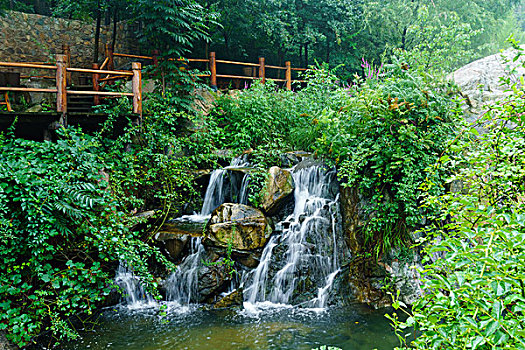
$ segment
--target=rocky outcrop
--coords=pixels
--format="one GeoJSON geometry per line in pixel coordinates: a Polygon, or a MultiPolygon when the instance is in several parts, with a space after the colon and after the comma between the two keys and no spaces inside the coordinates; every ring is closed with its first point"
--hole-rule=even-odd
{"type": "Polygon", "coordinates": [[[511,62],[516,52],[513,50],[506,50],[506,51],[477,60],[457,70],[449,76],[458,86],[462,94],[466,99],[467,104],[466,116],[468,121],[473,121],[481,112],[485,110],[487,105],[502,98],[510,92],[504,92],[509,87],[500,83],[500,77],[508,76],[508,71],[507,67],[516,68],[516,72],[511,77],[513,81],[519,81],[519,77],[525,75],[525,68],[521,66],[523,62],[523,58],[515,62],[511,62]]]}
{"type": "Polygon", "coordinates": [[[226,265],[221,263],[219,259],[217,262],[203,266],[198,273],[198,292],[201,297],[201,302],[205,301],[209,302],[212,301],[215,296],[226,288],[226,284],[230,282],[231,276],[226,265]]]}
{"type": "Polygon", "coordinates": [[[181,254],[186,247],[191,237],[203,236],[203,230],[204,222],[199,222],[182,219],[172,220],[164,224],[155,236],[155,239],[163,244],[170,257],[174,260],[178,260],[181,256],[181,254]]]}
{"type": "Polygon", "coordinates": [[[237,250],[246,251],[263,248],[272,232],[272,225],[271,220],[264,215],[260,210],[242,204],[226,203],[214,210],[206,228],[207,240],[220,247],[227,247],[230,243],[233,249],[237,250]]]}
{"type": "Polygon", "coordinates": [[[263,193],[262,200],[260,207],[269,215],[274,215],[290,197],[294,190],[294,184],[292,174],[287,170],[274,166],[269,169],[269,173],[263,193]]]}

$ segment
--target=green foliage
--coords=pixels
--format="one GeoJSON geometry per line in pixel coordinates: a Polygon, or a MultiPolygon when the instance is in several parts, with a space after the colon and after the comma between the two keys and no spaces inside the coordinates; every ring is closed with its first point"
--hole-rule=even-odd
{"type": "MultiPolygon", "coordinates": [[[[410,348],[425,349],[449,348],[454,349],[525,349],[525,229],[524,199],[525,195],[525,130],[523,77],[520,84],[511,84],[511,78],[505,78],[504,82],[511,86],[508,97],[496,103],[473,124],[463,130],[463,136],[450,144],[449,150],[434,167],[434,171],[443,166],[453,167],[456,171],[448,181],[463,185],[461,189],[438,195],[429,195],[424,206],[434,208],[438,213],[426,231],[428,238],[423,242],[427,256],[426,264],[422,272],[425,294],[413,307],[412,313],[405,323],[400,323],[393,318],[403,345],[407,347],[403,329],[414,328],[420,335],[410,344],[410,348]],[[474,128],[481,126],[484,132],[480,133],[474,128]],[[440,259],[430,259],[438,255],[440,259]]],[[[426,186],[430,189],[441,184],[429,180],[426,186]]],[[[523,50],[514,42],[519,57],[523,57],[523,50]]]]}
{"type": "Polygon", "coordinates": [[[140,34],[140,39],[144,45],[160,51],[163,56],[177,58],[188,51],[197,40],[208,41],[208,36],[206,23],[213,19],[214,14],[206,11],[203,7],[193,0],[138,0],[134,9],[136,13],[136,19],[143,24],[140,34]]]}
{"type": "MultiPolygon", "coordinates": [[[[365,238],[374,247],[376,255],[409,241],[407,234],[417,228],[429,212],[420,209],[421,184],[429,176],[424,169],[435,163],[445,148],[447,141],[454,136],[454,124],[458,121],[454,113],[456,106],[446,95],[450,87],[437,81],[430,83],[400,62],[390,67],[383,77],[356,81],[350,89],[341,92],[345,97],[339,109],[325,110],[319,117],[318,122],[323,133],[316,143],[317,153],[335,161],[343,186],[357,187],[361,196],[368,202],[364,209],[369,220],[363,229],[365,238]]],[[[441,172],[431,175],[438,184],[444,174],[441,172]]],[[[443,191],[438,186],[435,191],[443,191]]]]}
{"type": "Polygon", "coordinates": [[[167,263],[160,253],[142,241],[140,235],[127,229],[137,220],[131,219],[103,176],[108,167],[98,153],[100,144],[96,138],[72,130],[62,132],[62,139],[55,143],[47,142],[41,143],[16,139],[1,139],[0,168],[0,283],[0,330],[6,330],[8,339],[20,346],[29,345],[38,334],[49,331],[57,341],[78,337],[76,331],[70,321],[73,316],[90,315],[109,293],[112,283],[113,271],[119,260],[125,260],[148,284],[153,292],[154,278],[148,271],[148,261],[156,260],[167,263]]]}

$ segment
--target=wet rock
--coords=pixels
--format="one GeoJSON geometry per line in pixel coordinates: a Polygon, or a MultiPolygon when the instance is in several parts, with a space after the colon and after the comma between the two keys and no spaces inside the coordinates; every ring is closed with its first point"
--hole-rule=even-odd
{"type": "Polygon", "coordinates": [[[206,266],[202,267],[199,271],[198,276],[198,291],[201,298],[201,302],[206,300],[210,300],[219,293],[225,289],[227,284],[231,280],[231,276],[228,272],[228,267],[224,264],[219,263],[221,260],[216,261],[218,262],[210,263],[206,266]]]}
{"type": "Polygon", "coordinates": [[[229,294],[221,298],[221,299],[212,307],[216,309],[223,308],[227,308],[235,306],[242,306],[243,302],[243,291],[242,289],[238,289],[233,291],[229,294]]]}
{"type": "Polygon", "coordinates": [[[183,251],[186,247],[192,236],[195,237],[203,235],[203,222],[198,222],[187,220],[173,220],[164,224],[155,236],[156,240],[164,244],[164,247],[172,259],[176,260],[180,258],[183,251]]]}
{"type": "Polygon", "coordinates": [[[367,304],[374,308],[379,308],[387,306],[391,304],[391,300],[388,295],[384,292],[383,287],[385,286],[384,282],[388,274],[387,270],[382,266],[377,264],[373,258],[358,257],[351,261],[348,267],[347,281],[352,296],[357,302],[367,304]]]}
{"type": "Polygon", "coordinates": [[[278,167],[271,167],[269,170],[269,176],[267,180],[261,205],[260,206],[267,214],[272,215],[276,213],[290,197],[294,191],[294,182],[290,171],[282,169],[278,167]]]}
{"type": "Polygon", "coordinates": [[[206,228],[207,236],[207,240],[220,247],[227,247],[230,243],[235,250],[248,251],[264,247],[268,239],[272,232],[272,224],[270,219],[268,218],[259,210],[246,205],[230,203],[225,203],[214,210],[206,228]]]}
{"type": "Polygon", "coordinates": [[[364,238],[359,234],[360,232],[359,228],[364,226],[366,222],[365,214],[363,209],[366,203],[360,196],[357,187],[348,187],[340,186],[340,204],[344,235],[347,241],[348,246],[355,255],[363,249],[364,242],[364,238]]]}

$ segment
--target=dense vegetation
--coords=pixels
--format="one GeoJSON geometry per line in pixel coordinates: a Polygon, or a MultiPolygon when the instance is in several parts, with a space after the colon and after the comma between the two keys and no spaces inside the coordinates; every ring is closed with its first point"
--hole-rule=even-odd
{"type": "Polygon", "coordinates": [[[341,185],[355,187],[367,202],[368,224],[361,229],[366,252],[380,259],[394,247],[413,245],[412,232],[421,229],[426,238],[421,247],[429,254],[422,275],[426,295],[416,303],[406,323],[399,323],[393,315],[402,342],[406,341],[401,328],[414,327],[418,337],[410,346],[418,348],[525,348],[524,319],[524,171],[523,88],[515,84],[507,99],[494,106],[477,121],[487,130],[480,135],[464,123],[455,88],[443,78],[451,69],[495,48],[502,36],[517,27],[512,5],[518,2],[501,0],[460,2],[451,0],[366,2],[358,1],[177,1],[125,0],[45,1],[33,2],[12,0],[2,7],[63,17],[139,21],[143,26],[141,41],[145,48],[161,48],[166,55],[203,54],[199,50],[216,50],[231,58],[253,59],[262,54],[279,62],[291,56],[299,65],[326,60],[305,73],[308,84],[294,92],[279,90],[273,82],[257,83],[235,95],[219,95],[210,113],[200,114],[192,109],[193,93],[198,87],[193,77],[166,64],[150,72],[152,78],[161,78],[156,92],[146,97],[142,125],[130,120],[125,132],[115,138],[112,124],[128,107],[124,99],[99,107],[111,116],[100,131],[90,135],[78,129],[61,129],[56,143],[14,139],[11,130],[0,135],[0,327],[14,343],[24,347],[46,334],[52,343],[77,337],[77,322],[84,322],[110,295],[114,270],[121,262],[134,270],[155,296],[157,279],[173,267],[152,241],[151,236],[167,217],[177,215],[196,199],[192,170],[217,166],[246,151],[260,172],[254,174],[250,192],[250,204],[257,206],[266,168],[280,163],[279,154],[289,150],[306,150],[338,168],[341,185]],[[147,226],[134,213],[154,208],[156,222],[147,226]],[[462,191],[450,192],[447,181],[462,181],[462,191]]]}

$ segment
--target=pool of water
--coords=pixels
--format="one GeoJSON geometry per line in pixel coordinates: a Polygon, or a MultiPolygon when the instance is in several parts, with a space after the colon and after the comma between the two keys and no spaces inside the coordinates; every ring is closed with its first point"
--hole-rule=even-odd
{"type": "Polygon", "coordinates": [[[338,307],[322,310],[285,307],[255,308],[247,304],[247,308],[241,311],[231,310],[204,310],[200,308],[192,308],[168,307],[167,316],[159,316],[157,308],[134,310],[123,307],[105,310],[94,330],[82,330],[82,339],[63,347],[69,350],[91,349],[162,350],[196,349],[203,350],[261,350],[265,349],[286,350],[308,350],[324,345],[335,346],[345,350],[362,349],[391,350],[398,344],[388,320],[384,318],[384,313],[391,310],[374,311],[362,306],[338,307]]]}

